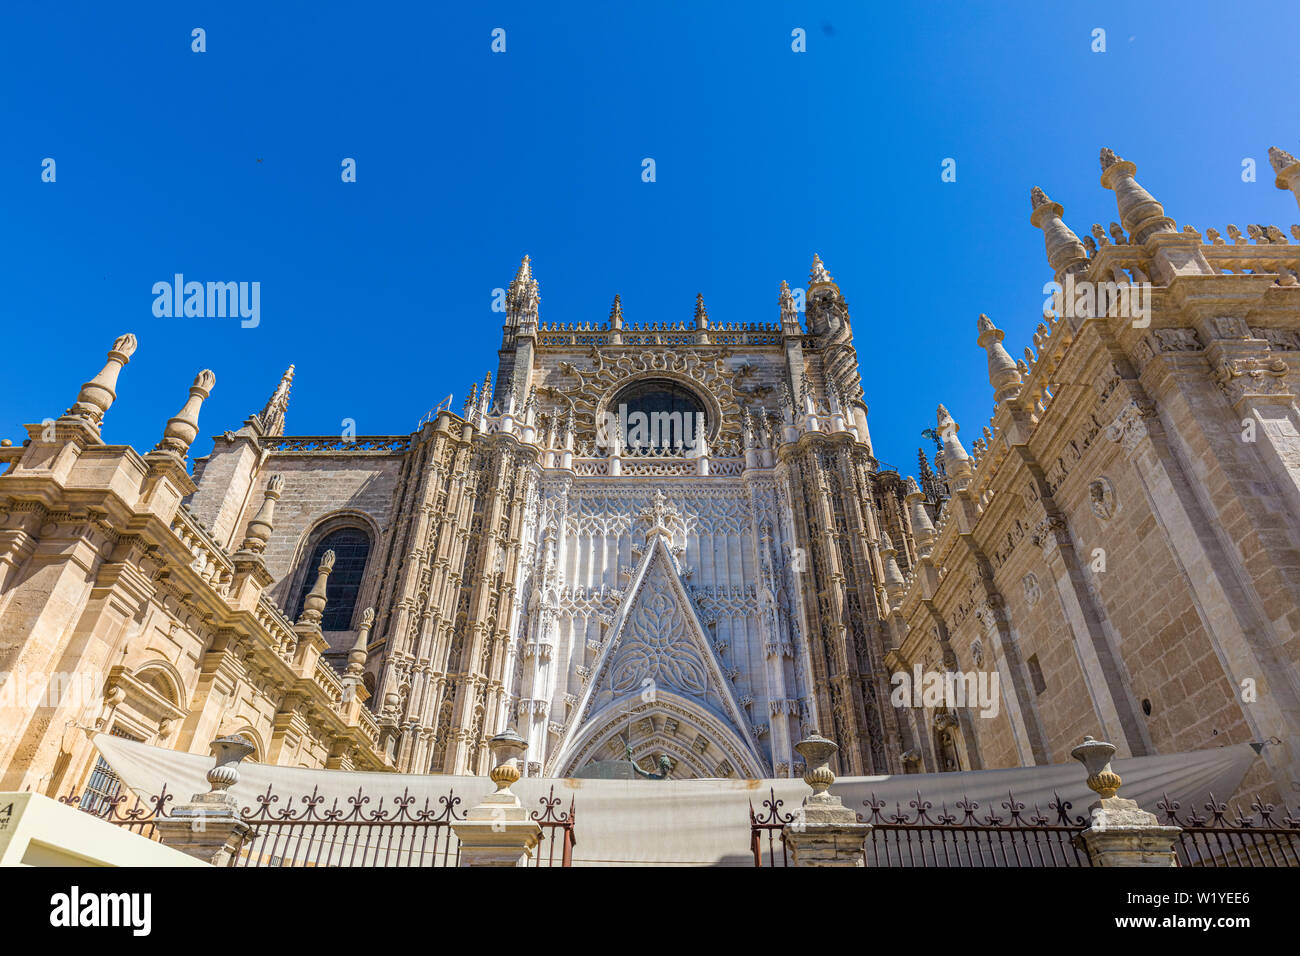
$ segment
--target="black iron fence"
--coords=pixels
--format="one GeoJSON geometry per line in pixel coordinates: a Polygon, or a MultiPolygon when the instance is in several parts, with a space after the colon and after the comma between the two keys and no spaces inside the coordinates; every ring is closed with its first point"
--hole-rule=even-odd
{"type": "MultiPolygon", "coordinates": [[[[407,789],[388,806],[383,796],[375,803],[361,788],[341,805],[336,797],[328,808],[318,791],[283,801],[270,787],[256,798],[257,809],[244,807],[240,816],[250,827],[227,864],[233,867],[441,867],[458,865],[460,844],[451,825],[465,818],[460,798],[451,791],[435,800],[427,797],[421,807],[407,789]]],[[[148,838],[158,840],[155,821],[167,816],[167,806],[174,798],[164,787],[160,795],[143,800],[126,793],[84,804],[81,795],[71,794],[59,801],[148,838]]],[[[552,789],[528,815],[542,830],[530,865],[570,867],[576,841],[576,810],[572,798],[566,811],[552,789]]]]}
{"type": "Polygon", "coordinates": [[[965,798],[955,803],[957,813],[949,812],[945,804],[934,814],[934,805],[919,794],[906,811],[896,803],[894,813],[886,812],[886,803],[873,796],[863,804],[869,812],[858,819],[874,825],[866,845],[866,865],[881,867],[1090,867],[1087,853],[1074,845],[1074,837],[1088,825],[1083,816],[1070,817],[1071,804],[1055,795],[1043,814],[1036,805],[1032,813],[1010,793],[999,806],[980,813],[980,804],[965,798]]]}
{"type": "MultiPolygon", "coordinates": [[[[945,805],[935,814],[933,804],[918,794],[905,811],[898,803],[892,813],[887,812],[887,803],[873,795],[863,804],[868,813],[857,813],[858,821],[873,824],[865,846],[865,864],[870,867],[1089,867],[1087,853],[1074,845],[1073,839],[1087,824],[1083,816],[1070,817],[1071,804],[1055,796],[1048,806],[1050,814],[1042,814],[1036,806],[1032,814],[1026,814],[1026,805],[1009,793],[998,809],[990,809],[980,814],[980,804],[965,798],[954,804],[959,813],[950,813],[945,805]]],[[[788,866],[792,864],[781,830],[795,819],[793,813],[782,811],[783,803],[772,790],[758,813],[750,805],[751,845],[755,866],[788,866]]]]}
{"type": "Polygon", "coordinates": [[[72,793],[57,799],[61,804],[73,806],[97,818],[121,827],[152,840],[158,839],[154,821],[166,815],[166,806],[174,798],[164,787],[157,796],[143,799],[130,793],[118,791],[111,796],[91,790],[83,794],[72,793]]]}
{"type": "MultiPolygon", "coordinates": [[[[955,803],[956,812],[949,812],[946,805],[937,810],[918,793],[905,810],[897,803],[892,813],[874,794],[864,804],[867,814],[858,813],[858,821],[872,824],[871,836],[865,842],[865,864],[870,867],[1091,867],[1090,858],[1075,837],[1090,824],[1085,816],[1071,813],[1072,805],[1055,794],[1045,814],[1036,805],[1032,813],[1011,794],[996,807],[980,812],[980,804],[965,798],[955,803]]],[[[1230,819],[1227,805],[1210,796],[1207,816],[1193,811],[1179,817],[1180,804],[1165,796],[1157,805],[1162,824],[1182,828],[1174,846],[1179,867],[1300,867],[1300,817],[1288,809],[1279,819],[1277,808],[1256,798],[1248,815],[1237,813],[1230,819]]],[[[771,791],[758,812],[750,804],[751,846],[755,866],[792,866],[782,832],[795,817],[771,791]]]]}
{"type": "Polygon", "coordinates": [[[1276,818],[1277,808],[1257,798],[1251,805],[1252,815],[1235,814],[1235,819],[1229,819],[1227,805],[1216,800],[1211,793],[1209,802],[1203,806],[1211,814],[1205,817],[1193,809],[1183,817],[1177,816],[1181,804],[1165,795],[1157,805],[1163,824],[1182,827],[1182,831],[1175,845],[1179,865],[1187,867],[1300,867],[1300,820],[1293,811],[1287,810],[1281,819],[1276,818]]]}

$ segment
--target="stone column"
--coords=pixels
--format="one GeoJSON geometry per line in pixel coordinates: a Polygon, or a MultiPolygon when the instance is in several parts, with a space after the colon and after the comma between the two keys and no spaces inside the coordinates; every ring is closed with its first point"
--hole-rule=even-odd
{"type": "Polygon", "coordinates": [[[205,777],[213,787],[209,792],[194,795],[191,802],[174,807],[167,816],[157,820],[156,825],[161,843],[218,867],[229,865],[234,856],[253,832],[253,827],[241,820],[237,799],[226,791],[239,781],[238,763],[256,749],[241,737],[222,737],[213,741],[211,746],[216,763],[205,777]]]}
{"type": "Polygon", "coordinates": [[[864,845],[872,830],[871,824],[859,822],[855,811],[843,805],[840,798],[828,792],[835,779],[828,762],[840,748],[814,731],[794,747],[805,760],[806,771],[803,779],[813,790],[794,815],[794,820],[783,828],[783,840],[791,850],[794,867],[861,867],[865,865],[864,845]]]}
{"type": "Polygon", "coordinates": [[[1143,811],[1135,801],[1115,796],[1123,780],[1109,766],[1115,751],[1114,745],[1086,736],[1083,743],[1071,750],[1071,756],[1085,765],[1089,774],[1087,785],[1101,798],[1089,807],[1091,825],[1075,838],[1076,845],[1086,850],[1093,867],[1171,867],[1177,865],[1173,846],[1181,831],[1180,827],[1161,825],[1156,815],[1143,811]]]}
{"type": "Polygon", "coordinates": [[[465,867],[509,867],[526,866],[541,835],[541,826],[530,818],[518,797],[508,789],[522,776],[518,764],[527,747],[526,741],[511,730],[491,738],[490,745],[494,766],[489,776],[498,789],[469,810],[464,821],[454,822],[452,826],[460,842],[459,865],[465,867]]]}

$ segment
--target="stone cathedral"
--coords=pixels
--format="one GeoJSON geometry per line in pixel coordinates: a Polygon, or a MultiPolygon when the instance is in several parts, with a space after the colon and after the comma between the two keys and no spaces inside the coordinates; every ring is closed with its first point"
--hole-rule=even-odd
{"type": "MultiPolygon", "coordinates": [[[[987,316],[972,322],[971,342],[987,369],[994,414],[980,437],[964,439],[942,404],[913,478],[874,457],[849,303],[816,256],[804,290],[782,284],[770,321],[715,322],[698,296],[693,318],[626,317],[617,295],[606,321],[547,321],[533,264],[525,257],[507,291],[499,360],[455,412],[447,400],[408,436],[305,436],[288,433],[292,366],[263,408],[188,463],[214,373],[204,370],[151,452],[109,443],[104,423],[136,339],[124,334],[66,412],[27,427],[27,440],[0,451],[0,679],[9,685],[0,739],[1,788],[57,792],[112,783],[87,738],[98,731],[199,753],[218,735],[244,735],[261,761],[298,766],[458,774],[485,774],[490,736],[514,728],[527,742],[526,775],[569,777],[627,755],[645,769],[666,757],[673,777],[785,777],[803,772],[791,745],[813,727],[838,743],[841,775],[941,772],[1063,762],[1083,734],[1106,736],[1125,757],[1259,741],[1268,771],[1251,788],[1300,788],[1294,738],[1300,718],[1300,251],[1278,226],[1179,227],[1136,178],[1136,165],[1103,150],[1101,186],[1114,191],[1119,220],[1079,237],[1043,190],[1033,189],[1029,223],[1044,233],[1049,271],[1063,290],[1018,360],[987,316]],[[892,699],[891,675],[916,670],[999,675],[997,711],[892,699]],[[1126,308],[1141,290],[1150,312],[1137,319],[1126,308]]],[[[1300,162],[1273,149],[1278,187],[1300,193],[1300,162]]]]}

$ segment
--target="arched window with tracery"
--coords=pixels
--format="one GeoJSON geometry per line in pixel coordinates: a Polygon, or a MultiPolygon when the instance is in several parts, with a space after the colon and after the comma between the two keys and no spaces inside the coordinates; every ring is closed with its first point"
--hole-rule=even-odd
{"type": "Polygon", "coordinates": [[[650,379],[635,382],[623,389],[611,403],[609,413],[616,418],[622,450],[632,454],[662,452],[669,450],[691,452],[706,436],[707,420],[704,405],[692,390],[674,381],[663,379],[650,379]]]}
{"type": "Polygon", "coordinates": [[[350,630],[371,546],[370,536],[366,531],[353,527],[335,529],[318,542],[310,555],[296,605],[294,620],[301,615],[305,599],[316,581],[318,567],[325,552],[332,550],[335,555],[334,567],[327,580],[326,596],[327,601],[321,624],[322,631],[345,631],[350,630]]]}

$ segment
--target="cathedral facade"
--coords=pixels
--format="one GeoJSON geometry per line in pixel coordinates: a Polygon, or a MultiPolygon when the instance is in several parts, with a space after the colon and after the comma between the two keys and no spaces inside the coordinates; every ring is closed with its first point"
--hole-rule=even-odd
{"type": "MultiPolygon", "coordinates": [[[[625,320],[618,296],[605,322],[545,322],[532,264],[526,256],[507,292],[499,361],[455,413],[446,402],[409,436],[286,435],[292,367],[265,406],[186,469],[213,373],[204,371],[150,453],[105,443],[101,427],[136,341],[124,335],[63,416],[28,426],[26,442],[0,450],[0,676],[10,687],[0,749],[3,789],[75,790],[101,774],[86,732],[105,731],[196,752],[221,733],[246,736],[260,761],[309,766],[478,775],[489,770],[488,738],[510,728],[527,740],[526,775],[566,777],[627,754],[647,769],[666,755],[673,777],[788,777],[802,772],[792,745],[813,727],[839,744],[838,773],[854,776],[1060,763],[1084,734],[1107,737],[1124,757],[1258,741],[1266,761],[1252,788],[1300,788],[1293,739],[1300,717],[1300,254],[1278,227],[1179,228],[1135,178],[1136,167],[1104,150],[1102,186],[1115,191],[1119,220],[1080,239],[1041,189],[1030,202],[1059,291],[1023,359],[1012,359],[994,322],[980,315],[971,336],[985,358],[994,412],[981,437],[964,443],[943,405],[914,479],[874,457],[848,302],[818,258],[804,290],[782,284],[771,322],[714,323],[700,298],[690,321],[625,320]],[[983,709],[897,695],[896,674],[997,675],[998,706],[983,709]],[[12,692],[89,674],[86,693],[12,692]]],[[[1274,150],[1279,187],[1300,190],[1300,162],[1274,150]]]]}

